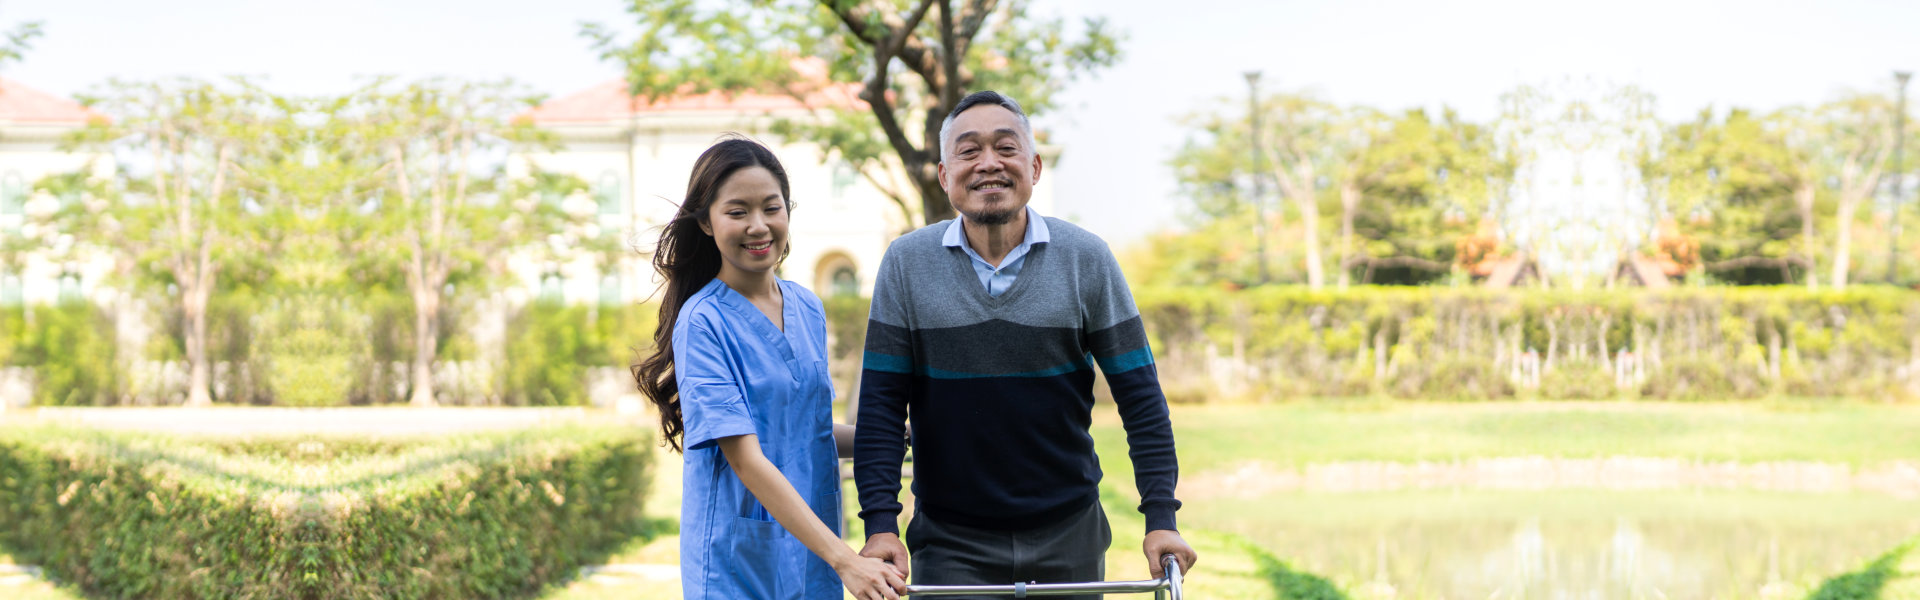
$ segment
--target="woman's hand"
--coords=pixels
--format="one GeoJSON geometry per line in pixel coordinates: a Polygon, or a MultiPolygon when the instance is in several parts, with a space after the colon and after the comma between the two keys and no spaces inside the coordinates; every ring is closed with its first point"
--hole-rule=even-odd
{"type": "Polygon", "coordinates": [[[897,600],[900,593],[906,592],[906,585],[892,566],[878,559],[860,556],[849,551],[832,565],[846,588],[858,600],[897,600]]]}

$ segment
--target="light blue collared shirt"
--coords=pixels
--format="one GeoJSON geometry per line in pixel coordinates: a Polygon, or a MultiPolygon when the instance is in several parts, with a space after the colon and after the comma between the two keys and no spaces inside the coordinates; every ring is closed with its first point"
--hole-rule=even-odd
{"type": "Polygon", "coordinates": [[[1026,257],[1033,245],[1047,243],[1050,239],[1049,230],[1043,218],[1030,206],[1026,207],[1027,225],[1023,241],[1009,252],[998,267],[987,262],[967,243],[962,222],[965,216],[954,218],[944,234],[943,242],[945,246],[961,248],[971,259],[971,264],[990,296],[997,297],[1009,289],[1019,275],[1026,257]]]}

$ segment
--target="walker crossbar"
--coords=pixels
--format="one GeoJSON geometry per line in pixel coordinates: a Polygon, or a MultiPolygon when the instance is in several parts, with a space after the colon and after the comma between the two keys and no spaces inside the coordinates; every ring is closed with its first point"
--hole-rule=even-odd
{"type": "Polygon", "coordinates": [[[1044,584],[1032,583],[1017,583],[1010,585],[908,585],[906,595],[923,596],[993,595],[1023,598],[1034,596],[1051,596],[1118,593],[1127,594],[1153,592],[1157,600],[1183,600],[1182,579],[1177,558],[1170,554],[1162,557],[1164,576],[1157,580],[1105,582],[1053,583],[1044,584]]]}

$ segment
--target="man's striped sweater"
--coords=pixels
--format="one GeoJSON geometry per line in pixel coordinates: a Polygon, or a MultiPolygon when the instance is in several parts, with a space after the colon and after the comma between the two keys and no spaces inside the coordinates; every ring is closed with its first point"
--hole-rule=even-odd
{"type": "Polygon", "coordinates": [[[1140,316],[1111,251],[1100,238],[1065,221],[1048,218],[1051,241],[1033,246],[1014,284],[997,298],[986,293],[963,250],[941,244],[948,221],[925,227],[893,242],[877,273],[866,343],[855,450],[855,474],[867,535],[898,532],[900,465],[906,448],[907,420],[911,416],[917,509],[940,521],[997,530],[1019,530],[1047,524],[1096,502],[1101,473],[1090,434],[1095,362],[1105,375],[1126,430],[1147,530],[1175,529],[1177,463],[1170,419],[1140,316]]]}

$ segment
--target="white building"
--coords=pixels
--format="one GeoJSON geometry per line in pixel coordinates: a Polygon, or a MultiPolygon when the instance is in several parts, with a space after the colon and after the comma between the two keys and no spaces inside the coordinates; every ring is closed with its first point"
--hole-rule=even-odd
{"type": "MultiPolygon", "coordinates": [[[[67,135],[85,127],[90,119],[105,117],[73,101],[36,90],[10,80],[0,79],[0,239],[23,235],[30,210],[56,209],[61,200],[32,193],[32,185],[44,176],[78,170],[100,155],[93,152],[67,152],[58,147],[67,135]]],[[[100,282],[110,266],[102,260],[82,264],[66,264],[49,260],[42,256],[30,256],[21,265],[0,264],[0,305],[53,302],[64,296],[70,298],[91,295],[94,286],[100,282]]],[[[94,168],[112,169],[108,161],[97,161],[94,168]]]]}
{"type": "MultiPolygon", "coordinates": [[[[526,114],[539,126],[556,134],[562,147],[554,151],[526,155],[542,169],[574,174],[595,185],[603,229],[624,232],[633,252],[617,273],[599,273],[586,258],[563,267],[558,274],[529,275],[529,286],[558,286],[566,301],[640,301],[652,295],[658,283],[648,262],[661,225],[669,219],[684,196],[694,161],[725,132],[743,133],[769,146],[788,172],[794,209],[791,228],[792,250],[780,274],[822,295],[870,294],[876,269],[890,241],[917,226],[918,195],[908,198],[916,215],[911,222],[897,204],[846,163],[810,143],[786,143],[768,129],[776,119],[812,119],[831,111],[809,111],[808,106],[860,106],[853,87],[827,87],[804,102],[789,96],[746,93],[729,96],[716,92],[648,103],[629,94],[625,82],[616,79],[545,103],[526,114]]],[[[1042,176],[1031,205],[1042,214],[1052,213],[1052,179],[1042,176]]],[[[545,270],[528,264],[521,273],[541,273],[545,270]]],[[[1042,148],[1050,162],[1057,152],[1042,148]]]]}

